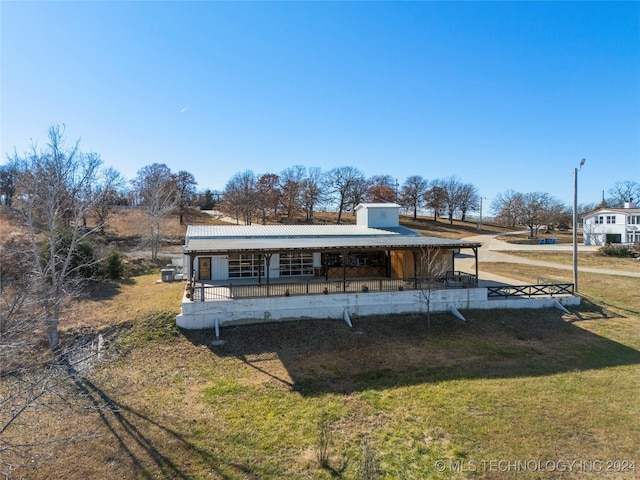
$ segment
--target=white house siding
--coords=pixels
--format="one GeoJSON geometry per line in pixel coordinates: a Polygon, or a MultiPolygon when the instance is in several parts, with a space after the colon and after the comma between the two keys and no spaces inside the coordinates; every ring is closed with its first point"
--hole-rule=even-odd
{"type": "Polygon", "coordinates": [[[361,204],[356,207],[356,221],[357,225],[365,226],[371,228],[380,228],[399,227],[399,212],[400,206],[395,204],[361,204]]]}
{"type": "Polygon", "coordinates": [[[211,264],[212,264],[212,280],[224,280],[228,279],[228,271],[229,265],[228,256],[224,255],[225,256],[213,256],[211,264]]]}
{"type": "Polygon", "coordinates": [[[603,209],[588,215],[583,218],[583,243],[586,245],[604,245],[613,241],[615,243],[635,243],[640,242],[640,209],[634,208],[625,211],[610,209],[603,209]]]}
{"type": "MultiPolygon", "coordinates": [[[[225,281],[229,280],[229,257],[226,255],[217,255],[211,257],[211,281],[225,281]]],[[[269,268],[269,275],[271,279],[276,279],[280,278],[280,254],[273,254],[270,261],[269,268]]],[[[321,252],[315,252],[312,254],[313,258],[313,269],[319,268],[322,266],[321,261],[321,252]]],[[[200,257],[195,257],[194,264],[195,278],[199,278],[198,261],[200,257]]],[[[184,255],[184,264],[189,266],[189,257],[184,255]]],[[[263,259],[263,264],[266,270],[266,260],[263,259]]],[[[307,276],[312,276],[311,274],[307,276]]]]}

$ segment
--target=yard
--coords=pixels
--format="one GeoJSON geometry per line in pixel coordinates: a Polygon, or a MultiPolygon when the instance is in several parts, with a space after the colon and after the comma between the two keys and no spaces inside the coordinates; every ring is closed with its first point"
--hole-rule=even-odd
{"type": "Polygon", "coordinates": [[[636,478],[640,435],[640,333],[637,303],[623,310],[615,304],[627,300],[615,294],[607,307],[587,301],[569,316],[556,310],[528,311],[465,312],[466,323],[448,315],[434,315],[429,329],[423,316],[354,319],[353,329],[334,319],[222,328],[223,345],[214,346],[212,331],[187,332],[176,329],[173,322],[184,284],[156,284],[157,275],[138,277],[114,290],[111,296],[68,313],[67,333],[80,338],[88,322],[101,328],[107,341],[106,355],[86,373],[78,376],[68,388],[84,394],[58,410],[38,410],[25,418],[13,442],[34,441],[31,464],[16,472],[16,477],[37,478],[328,478],[582,478],[601,477],[607,467],[614,478],[636,478]],[[549,469],[575,461],[572,471],[553,472],[549,469]],[[325,462],[318,461],[318,455],[326,450],[325,462]]]}
{"type": "MultiPolygon", "coordinates": [[[[45,479],[263,479],[288,477],[292,479],[585,478],[638,478],[640,433],[640,307],[639,278],[580,274],[583,304],[566,315],[557,310],[529,311],[464,311],[466,323],[450,315],[432,315],[430,328],[423,316],[353,318],[353,329],[340,320],[304,321],[222,328],[223,345],[215,345],[212,331],[181,331],[174,326],[184,289],[184,283],[158,283],[159,272],[134,277],[95,292],[94,297],[68,305],[61,324],[64,347],[79,345],[81,354],[71,366],[51,377],[50,390],[0,436],[0,447],[11,446],[0,455],[0,471],[14,478],[45,479]],[[95,355],[98,331],[105,341],[99,360],[95,355]]],[[[481,263],[482,269],[536,283],[538,276],[570,282],[570,271],[521,265],[481,263]]],[[[115,230],[116,242],[132,243],[125,221],[115,230]]],[[[0,390],[5,399],[12,386],[4,378],[0,390]]],[[[16,411],[2,408],[3,419],[16,411]]],[[[176,242],[181,228],[174,225],[176,242]]]]}

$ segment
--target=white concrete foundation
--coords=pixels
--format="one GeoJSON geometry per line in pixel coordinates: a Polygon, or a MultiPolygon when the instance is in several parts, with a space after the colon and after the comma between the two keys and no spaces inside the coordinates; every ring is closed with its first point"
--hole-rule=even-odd
{"type": "MultiPolygon", "coordinates": [[[[360,316],[389,315],[426,312],[425,300],[422,291],[397,291],[395,292],[369,292],[365,293],[253,298],[247,299],[222,299],[213,301],[197,302],[184,297],[181,312],[176,318],[177,326],[187,329],[206,329],[221,326],[300,319],[306,318],[313,319],[329,318],[343,319],[346,313],[352,318],[360,316]]],[[[558,303],[564,306],[580,305],[580,298],[575,296],[537,297],[527,298],[519,297],[497,298],[488,299],[486,288],[465,289],[435,290],[431,292],[430,303],[431,312],[449,312],[453,307],[458,310],[491,309],[519,309],[556,308],[558,303]]]]}

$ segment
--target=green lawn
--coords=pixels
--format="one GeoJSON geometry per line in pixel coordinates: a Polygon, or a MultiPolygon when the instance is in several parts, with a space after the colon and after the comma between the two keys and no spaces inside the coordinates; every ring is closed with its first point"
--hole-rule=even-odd
{"type": "MultiPolygon", "coordinates": [[[[585,276],[582,280],[587,299],[569,315],[554,309],[539,311],[465,311],[466,323],[450,315],[433,315],[430,329],[420,315],[384,318],[355,318],[353,329],[338,320],[304,321],[222,328],[223,345],[213,346],[213,331],[182,332],[173,325],[176,311],[154,310],[153,302],[142,301],[157,287],[165,296],[178,295],[184,285],[153,284],[145,280],[124,285],[104,307],[111,313],[117,303],[123,324],[108,339],[106,357],[89,373],[74,380],[83,397],[58,410],[34,410],[10,441],[45,441],[33,449],[34,467],[17,471],[18,476],[36,479],[54,478],[289,479],[590,478],[638,478],[640,433],[640,306],[634,296],[638,289],[638,278],[621,287],[622,279],[585,276]],[[320,432],[329,433],[327,462],[319,463],[320,432]]],[[[497,273],[510,266],[493,263],[497,273]]],[[[547,277],[562,271],[544,270],[547,277]]]]}

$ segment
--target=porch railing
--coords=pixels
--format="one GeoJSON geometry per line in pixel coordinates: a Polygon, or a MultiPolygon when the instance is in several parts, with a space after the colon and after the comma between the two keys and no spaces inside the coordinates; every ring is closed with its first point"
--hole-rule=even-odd
{"type": "Polygon", "coordinates": [[[298,282],[280,283],[280,282],[256,284],[196,285],[189,292],[191,301],[202,301],[222,299],[235,299],[280,296],[315,295],[346,293],[359,293],[406,290],[454,288],[466,288],[478,285],[474,276],[463,272],[449,272],[448,274],[431,282],[427,282],[422,279],[411,278],[399,279],[380,278],[368,279],[355,279],[320,281],[313,279],[302,280],[298,282]]]}
{"type": "Polygon", "coordinates": [[[519,297],[546,296],[563,295],[574,295],[574,283],[552,283],[550,284],[524,285],[520,286],[516,285],[488,287],[488,298],[519,297]]]}

